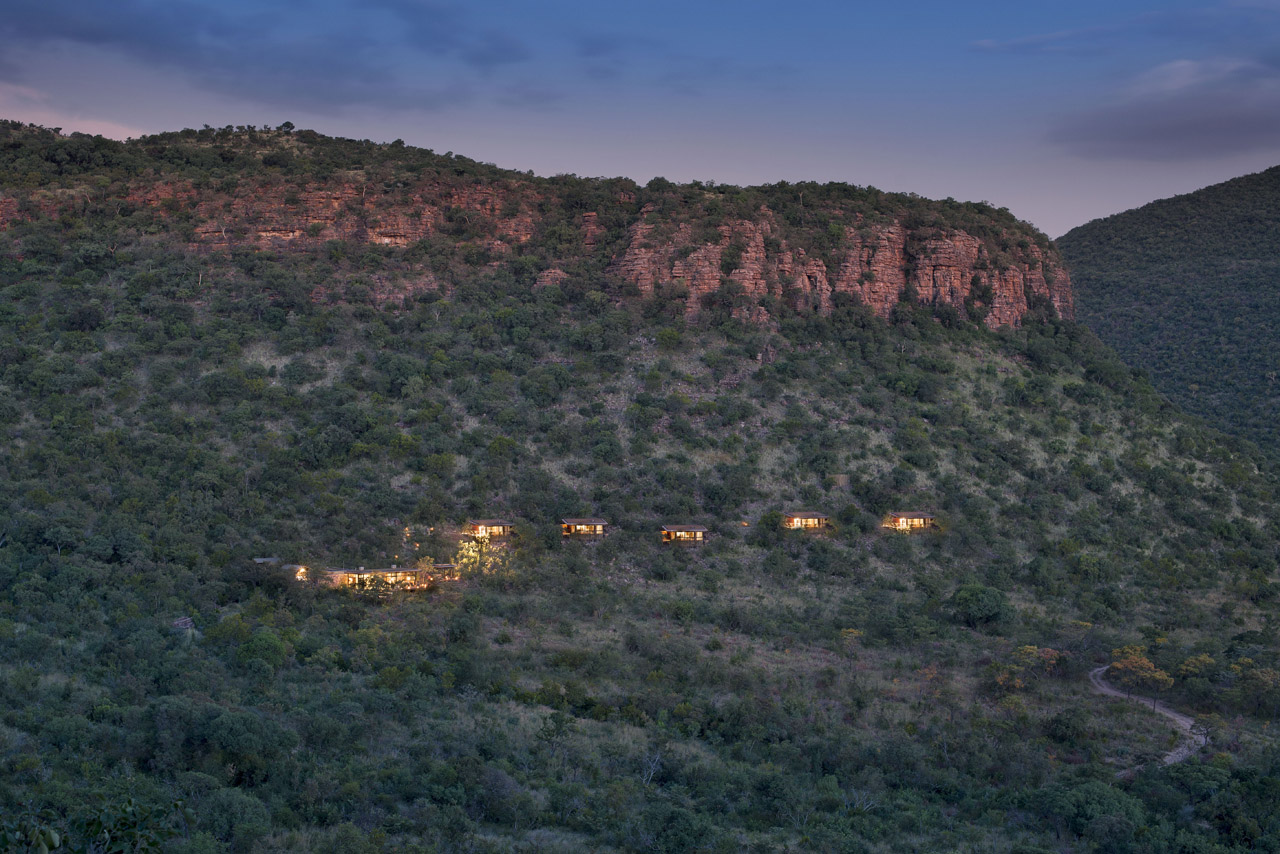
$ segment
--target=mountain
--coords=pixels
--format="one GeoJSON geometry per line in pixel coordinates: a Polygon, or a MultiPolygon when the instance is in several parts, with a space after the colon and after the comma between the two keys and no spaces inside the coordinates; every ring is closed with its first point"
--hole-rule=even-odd
{"type": "Polygon", "coordinates": [[[0,154],[5,221],[0,237],[0,459],[0,842],[13,848],[55,833],[69,851],[116,841],[161,851],[554,851],[1265,850],[1280,834],[1270,722],[1280,705],[1280,658],[1274,616],[1280,538],[1274,470],[1252,447],[1185,418],[1069,315],[1071,293],[1048,240],[994,208],[826,184],[749,188],[520,175],[460,158],[279,128],[189,131],[121,143],[8,124],[0,154]],[[1116,682],[1197,715],[1213,746],[1169,768],[1159,762],[1179,736],[1145,706],[1096,695],[1087,673],[1111,662],[1116,682]],[[455,562],[459,575],[420,589],[336,590],[298,579],[297,568],[367,568],[455,562]],[[561,518],[604,517],[610,533],[585,543],[561,536],[561,518]],[[512,520],[513,536],[484,544],[464,535],[468,518],[512,520]],[[882,527],[891,512],[928,512],[938,525],[907,535],[882,527]],[[707,528],[702,546],[663,545],[662,525],[707,528]],[[827,529],[790,531],[781,522],[799,509],[827,515],[827,529]]]}
{"type": "MultiPolygon", "coordinates": [[[[208,130],[164,134],[127,145],[81,135],[61,140],[12,123],[0,137],[11,150],[30,143],[49,147],[38,160],[14,156],[7,165],[4,184],[29,187],[0,197],[0,226],[34,216],[51,220],[111,208],[117,219],[175,232],[192,252],[313,249],[340,245],[413,247],[418,260],[386,293],[402,296],[451,285],[450,263],[508,270],[520,283],[535,287],[587,274],[603,274],[647,297],[660,289],[668,299],[683,301],[692,316],[717,299],[758,320],[793,309],[829,314],[836,298],[853,298],[886,318],[905,290],[920,302],[985,320],[987,326],[1018,325],[1032,307],[1072,317],[1070,280],[1045,236],[988,204],[941,202],[846,185],[784,184],[751,188],[675,185],[658,178],[644,188],[624,179],[591,182],[568,175],[546,180],[397,144],[383,147],[322,137],[314,132],[208,130]],[[468,258],[446,258],[465,245],[468,258]]],[[[382,294],[383,277],[374,276],[371,289],[382,294]]]]}
{"type": "Polygon", "coordinates": [[[1275,346],[1280,330],[1280,166],[1079,226],[1057,241],[1073,273],[1080,318],[1130,363],[1149,372],[1156,387],[1179,405],[1226,430],[1259,443],[1274,454],[1280,447],[1276,418],[1280,405],[1280,356],[1275,346]]]}

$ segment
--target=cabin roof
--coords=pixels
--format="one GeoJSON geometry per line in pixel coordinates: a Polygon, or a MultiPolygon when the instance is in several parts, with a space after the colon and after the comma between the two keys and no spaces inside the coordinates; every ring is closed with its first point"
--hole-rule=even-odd
{"type": "Polygon", "coordinates": [[[910,518],[935,518],[933,514],[921,511],[902,511],[889,514],[892,517],[899,518],[903,517],[910,518]]]}
{"type": "Polygon", "coordinates": [[[561,524],[570,525],[608,525],[607,521],[600,518],[563,518],[561,524]]]}
{"type": "Polygon", "coordinates": [[[484,526],[489,527],[504,526],[508,527],[513,526],[513,523],[505,519],[493,518],[487,518],[485,519],[476,519],[468,520],[467,524],[473,526],[484,526]]]}
{"type": "Polygon", "coordinates": [[[664,525],[661,530],[668,532],[706,532],[709,530],[703,526],[693,525],[664,525]]]}
{"type": "Polygon", "coordinates": [[[785,513],[784,516],[791,518],[819,518],[824,519],[829,518],[826,514],[813,511],[801,510],[803,511],[794,511],[785,513]]]}

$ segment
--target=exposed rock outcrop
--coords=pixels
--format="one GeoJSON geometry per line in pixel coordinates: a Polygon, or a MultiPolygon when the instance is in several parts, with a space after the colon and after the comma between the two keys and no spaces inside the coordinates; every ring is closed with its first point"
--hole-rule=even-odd
{"type": "MultiPolygon", "coordinates": [[[[979,315],[989,327],[1017,326],[1038,301],[1067,318],[1074,317],[1069,277],[1054,257],[1029,240],[992,242],[953,228],[910,228],[898,219],[831,225],[817,239],[802,230],[785,228],[769,207],[761,207],[753,217],[712,220],[659,214],[649,205],[637,211],[629,192],[610,203],[631,207],[621,228],[614,210],[607,229],[601,209],[575,215],[570,224],[581,236],[576,248],[558,236],[561,254],[535,278],[534,288],[562,282],[575,259],[591,258],[644,295],[684,299],[686,314],[697,314],[726,284],[741,318],[767,323],[771,306],[786,305],[795,310],[829,313],[840,294],[850,295],[885,318],[903,298],[979,315]]],[[[492,267],[547,228],[563,230],[564,220],[545,220],[555,205],[534,182],[517,177],[510,180],[452,184],[432,181],[383,183],[354,178],[305,183],[245,178],[214,187],[173,180],[135,185],[114,202],[121,210],[149,208],[185,232],[193,250],[201,251],[248,247],[268,249],[319,247],[331,240],[401,247],[432,237],[483,247],[492,267]]],[[[84,202],[45,193],[31,199],[43,215],[54,216],[84,202]]],[[[0,196],[0,228],[20,215],[15,198],[0,196]]],[[[413,287],[438,287],[425,277],[413,287]]],[[[396,294],[378,292],[374,298],[391,300],[396,294]]]]}
{"type": "Polygon", "coordinates": [[[497,186],[480,186],[452,189],[442,193],[432,186],[388,192],[363,183],[347,182],[302,188],[286,185],[259,185],[246,182],[227,193],[200,192],[188,184],[161,183],[135,188],[126,197],[131,204],[155,208],[165,215],[188,214],[194,223],[193,247],[224,249],[241,244],[263,248],[318,245],[334,239],[388,246],[405,246],[436,233],[486,237],[490,251],[506,252],[510,244],[528,241],[537,225],[531,208],[497,186]]]}
{"type": "Polygon", "coordinates": [[[992,258],[982,240],[960,231],[925,237],[911,233],[899,223],[845,228],[844,239],[825,258],[813,257],[802,247],[792,247],[784,240],[770,240],[780,229],[767,207],[755,221],[738,220],[721,225],[719,242],[695,242],[689,225],[680,226],[668,240],[655,240],[654,227],[644,217],[631,227],[627,249],[613,265],[614,273],[651,295],[670,285],[669,293],[688,293],[688,310],[695,313],[704,298],[727,282],[737,284],[753,303],[770,296],[797,309],[830,313],[835,294],[850,294],[885,318],[905,295],[925,304],[946,305],[963,312],[971,306],[981,310],[988,327],[1017,326],[1037,299],[1048,302],[1060,317],[1074,317],[1069,275],[1034,245],[1020,249],[1027,260],[1011,262],[1008,258],[992,258]]]}

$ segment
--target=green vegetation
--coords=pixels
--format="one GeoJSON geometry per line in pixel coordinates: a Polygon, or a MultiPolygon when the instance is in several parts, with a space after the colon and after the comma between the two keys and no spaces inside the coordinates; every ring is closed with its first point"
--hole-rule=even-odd
{"type": "MultiPolygon", "coordinates": [[[[181,220],[88,200],[77,216],[28,210],[0,238],[0,525],[0,842],[59,850],[262,851],[1005,851],[1232,852],[1280,850],[1279,756],[1266,731],[1280,709],[1280,659],[1274,615],[1279,534],[1275,477],[1249,446],[1186,420],[1082,327],[1048,318],[999,334],[904,301],[887,324],[847,301],[828,318],[786,313],[769,329],[709,310],[694,324],[663,295],[642,299],[586,261],[560,283],[531,288],[532,273],[555,256],[569,196],[591,211],[618,188],[582,179],[549,179],[547,213],[524,252],[471,264],[472,226],[407,247],[325,246],[290,252],[190,250],[181,220]],[[464,554],[465,579],[429,591],[363,596],[304,585],[254,556],[346,566],[454,558],[460,522],[479,515],[518,519],[512,543],[464,554]],[[1116,651],[1142,691],[1204,717],[1214,743],[1204,757],[1163,769],[1171,730],[1147,709],[1090,694],[1085,674],[1116,651]],[[881,516],[901,508],[935,512],[940,529],[910,536],[880,530],[881,516]],[[370,285],[408,281],[427,263],[448,287],[375,301],[370,285]],[[559,518],[602,515],[615,531],[598,543],[563,542],[559,518]],[[780,513],[802,507],[828,512],[836,525],[822,534],[782,531],[780,513]],[[660,547],[658,526],[689,522],[711,529],[704,547],[660,547]],[[1148,764],[1128,781],[1115,771],[1148,764]]],[[[234,153],[305,132],[191,131],[122,145],[10,127],[2,149],[6,180],[34,173],[28,186],[145,180],[162,160],[225,181],[261,169],[336,169],[394,159],[484,182],[513,175],[458,158],[316,137],[289,161],[234,153]]],[[[867,191],[834,187],[830,204],[863,205],[867,191]]],[[[924,216],[953,217],[955,206],[910,200],[924,216]]],[[[713,227],[712,213],[673,205],[672,212],[713,227]]],[[[663,199],[708,195],[654,184],[663,199]]]]}
{"type": "Polygon", "coordinates": [[[1181,407],[1226,430],[1258,443],[1271,455],[1280,450],[1280,435],[1275,416],[1280,400],[1280,355],[1274,345],[1280,316],[1280,166],[1080,226],[1057,241],[1071,270],[1079,319],[1093,329],[1128,362],[1149,372],[1156,387],[1181,407]]]}

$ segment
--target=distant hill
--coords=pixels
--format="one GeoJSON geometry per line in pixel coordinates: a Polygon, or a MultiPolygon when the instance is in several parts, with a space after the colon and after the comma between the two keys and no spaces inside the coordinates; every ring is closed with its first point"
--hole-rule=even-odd
{"type": "Polygon", "coordinates": [[[1149,372],[1156,387],[1188,411],[1268,448],[1274,454],[1280,450],[1280,269],[1280,166],[1079,226],[1057,241],[1073,275],[1078,316],[1131,364],[1149,372]]]}
{"type": "Polygon", "coordinates": [[[5,124],[0,142],[0,849],[106,850],[196,852],[819,852],[1010,851],[1255,852],[1280,835],[1280,758],[1267,736],[1280,708],[1278,484],[1256,448],[1185,418],[1068,312],[1070,291],[1048,239],[999,209],[833,184],[746,188],[523,175],[449,155],[283,130],[192,130],[124,144],[5,124]],[[1087,673],[1114,660],[1125,681],[1203,719],[1213,747],[1186,763],[1165,769],[1170,727],[1147,707],[1094,694],[1087,673]],[[335,590],[298,579],[295,567],[367,569],[457,563],[459,576],[425,590],[335,590]],[[468,518],[513,521],[512,536],[486,544],[462,535],[468,518]],[[604,517],[609,535],[582,542],[561,535],[563,517],[604,517]],[[881,527],[897,511],[929,513],[938,525],[908,535],[881,527]],[[662,526],[705,527],[703,545],[663,545],[662,526]],[[822,530],[785,530],[784,515],[805,509],[828,517],[822,530]]]}

